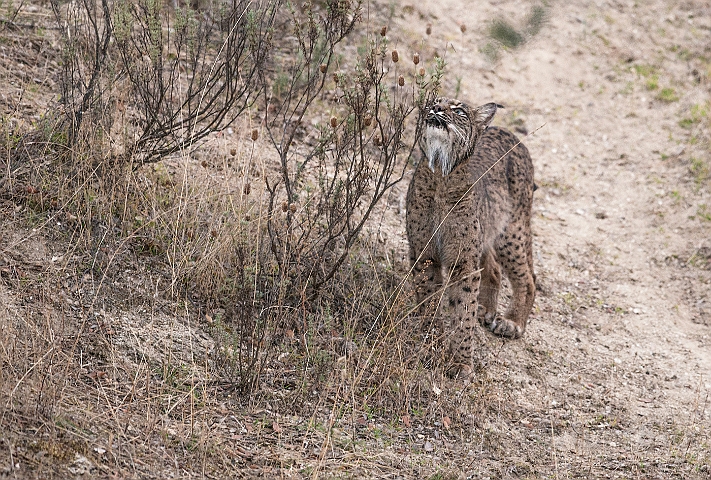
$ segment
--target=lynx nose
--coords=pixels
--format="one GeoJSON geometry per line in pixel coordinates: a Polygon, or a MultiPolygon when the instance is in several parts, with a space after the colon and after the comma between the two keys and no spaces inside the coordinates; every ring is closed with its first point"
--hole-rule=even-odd
{"type": "Polygon", "coordinates": [[[434,113],[438,113],[443,111],[442,107],[438,104],[435,104],[432,109],[432,110],[434,113]]]}

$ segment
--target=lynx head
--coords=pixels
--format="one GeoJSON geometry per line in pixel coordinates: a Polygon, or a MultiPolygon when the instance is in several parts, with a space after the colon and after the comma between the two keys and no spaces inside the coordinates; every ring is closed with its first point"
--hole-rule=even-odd
{"type": "Polygon", "coordinates": [[[436,168],[441,168],[442,173],[445,177],[460,163],[465,160],[472,154],[481,135],[488,127],[497,109],[503,107],[495,103],[490,103],[474,108],[460,101],[443,97],[439,97],[430,105],[425,117],[425,128],[423,136],[423,149],[429,160],[429,168],[434,172],[436,168]]]}

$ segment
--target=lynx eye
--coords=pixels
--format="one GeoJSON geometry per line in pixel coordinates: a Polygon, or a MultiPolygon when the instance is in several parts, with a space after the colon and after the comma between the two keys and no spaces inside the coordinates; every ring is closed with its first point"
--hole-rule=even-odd
{"type": "Polygon", "coordinates": [[[466,117],[466,113],[464,109],[460,107],[453,107],[452,109],[455,114],[466,117]]]}

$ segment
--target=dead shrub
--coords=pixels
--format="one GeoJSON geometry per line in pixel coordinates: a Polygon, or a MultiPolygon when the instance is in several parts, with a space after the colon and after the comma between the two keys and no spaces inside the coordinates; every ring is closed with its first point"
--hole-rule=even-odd
{"type": "Polygon", "coordinates": [[[160,293],[202,317],[215,342],[214,366],[217,373],[243,392],[256,391],[264,375],[290,342],[306,350],[307,370],[318,363],[323,374],[357,336],[362,347],[379,351],[362,365],[389,355],[389,343],[408,314],[407,300],[393,271],[386,274],[368,263],[379,253],[354,250],[362,230],[387,192],[400,181],[416,150],[424,105],[436,95],[445,65],[440,60],[426,76],[423,68],[394,64],[386,36],[370,38],[360,55],[338,60],[340,44],[355,30],[360,18],[360,2],[329,1],[285,6],[278,0],[257,5],[243,1],[199,11],[167,8],[153,1],[51,4],[57,20],[62,26],[63,69],[61,73],[62,113],[47,117],[46,126],[24,136],[9,149],[8,159],[23,157],[31,163],[26,182],[41,185],[37,210],[68,225],[70,238],[99,285],[96,296],[124,266],[145,265],[162,275],[160,293]],[[215,141],[229,125],[241,126],[243,143],[228,154],[215,150],[215,141]],[[307,342],[326,342],[335,354],[313,357],[307,342]],[[205,154],[201,171],[190,157],[205,154]],[[271,145],[276,155],[273,165],[265,148],[271,145]],[[374,278],[389,278],[387,287],[374,283],[374,278]],[[209,173],[219,166],[220,178],[209,173]]]}

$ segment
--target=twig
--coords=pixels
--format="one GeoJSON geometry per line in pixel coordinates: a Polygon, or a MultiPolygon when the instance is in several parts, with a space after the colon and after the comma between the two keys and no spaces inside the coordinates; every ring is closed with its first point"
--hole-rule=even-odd
{"type": "Polygon", "coordinates": [[[36,28],[36,24],[27,24],[19,23],[9,20],[4,19],[0,19],[0,23],[17,29],[24,28],[28,29],[32,29],[36,28]]]}

